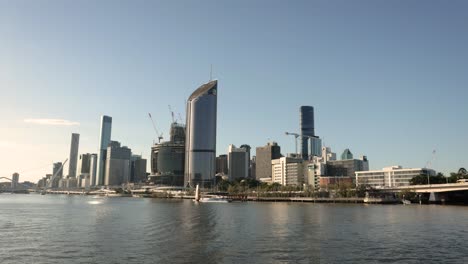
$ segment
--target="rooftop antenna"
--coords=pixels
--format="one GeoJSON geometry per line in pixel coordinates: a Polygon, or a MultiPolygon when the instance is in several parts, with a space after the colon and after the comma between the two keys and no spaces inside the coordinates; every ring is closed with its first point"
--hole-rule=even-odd
{"type": "Polygon", "coordinates": [[[212,69],[213,71],[212,67],[213,68],[212,66],[214,65],[210,64],[210,81],[212,81],[212,69]]]}

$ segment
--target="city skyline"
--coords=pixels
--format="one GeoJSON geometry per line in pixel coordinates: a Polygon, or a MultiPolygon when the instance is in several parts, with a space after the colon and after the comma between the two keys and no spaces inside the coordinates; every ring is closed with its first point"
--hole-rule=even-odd
{"type": "Polygon", "coordinates": [[[63,162],[70,154],[70,134],[80,133],[79,154],[98,152],[100,118],[102,114],[113,117],[112,136],[149,160],[153,140],[157,140],[147,113],[152,112],[158,128],[167,138],[171,121],[168,104],[185,123],[185,101],[194,89],[209,80],[211,63],[213,67],[213,77],[222,81],[222,91],[218,99],[218,136],[216,154],[225,154],[229,144],[249,144],[255,156],[255,148],[272,141],[278,142],[284,154],[294,152],[294,139],[283,135],[285,131],[300,133],[298,108],[303,105],[313,106],[315,111],[315,133],[322,138],[323,144],[339,154],[349,147],[355,157],[367,154],[373,170],[398,164],[408,168],[425,166],[436,149],[436,156],[431,168],[446,173],[468,165],[465,156],[468,141],[462,132],[468,128],[462,117],[468,112],[467,97],[468,42],[466,10],[468,3],[454,1],[449,3],[430,1],[421,3],[361,1],[336,5],[325,1],[301,2],[294,7],[276,1],[249,3],[188,3],[184,9],[172,2],[116,4],[108,2],[63,5],[58,0],[42,4],[31,2],[26,5],[0,2],[0,34],[3,40],[0,46],[0,86],[2,90],[0,101],[0,150],[0,176],[9,176],[18,171],[21,180],[36,181],[51,171],[53,162],[63,162]],[[208,18],[200,18],[200,10],[213,14],[208,18]]]}

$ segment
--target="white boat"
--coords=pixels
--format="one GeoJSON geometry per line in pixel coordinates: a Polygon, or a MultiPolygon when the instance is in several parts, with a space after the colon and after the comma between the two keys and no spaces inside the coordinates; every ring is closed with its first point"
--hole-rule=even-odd
{"type": "Polygon", "coordinates": [[[232,201],[233,200],[229,199],[226,197],[218,195],[205,195],[202,197],[200,193],[199,185],[197,183],[196,187],[194,201],[193,199],[194,202],[207,203],[228,203],[232,201]]]}
{"type": "Polygon", "coordinates": [[[215,195],[206,195],[208,196],[201,197],[198,202],[207,203],[228,203],[232,201],[233,200],[229,199],[226,197],[215,195]]]}
{"type": "Polygon", "coordinates": [[[411,201],[409,200],[403,199],[402,202],[404,205],[410,205],[411,203],[411,201]]]}

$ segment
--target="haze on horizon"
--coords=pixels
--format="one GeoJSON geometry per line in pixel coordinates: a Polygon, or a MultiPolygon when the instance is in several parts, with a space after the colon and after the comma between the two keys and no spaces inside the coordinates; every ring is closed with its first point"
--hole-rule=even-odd
{"type": "Polygon", "coordinates": [[[218,106],[217,155],[226,153],[229,144],[249,144],[253,150],[269,141],[277,141],[284,154],[294,152],[294,139],[284,135],[284,131],[299,132],[299,106],[314,105],[316,134],[339,156],[345,148],[350,148],[355,156],[368,155],[371,169],[380,169],[385,166],[424,167],[436,151],[432,168],[446,174],[466,166],[468,97],[468,2],[464,1],[247,1],[66,1],[0,0],[0,177],[10,177],[13,172],[20,172],[20,181],[35,181],[52,171],[52,163],[68,158],[72,131],[80,134],[79,153],[96,153],[98,149],[100,115],[108,115],[113,117],[112,138],[131,148],[133,152],[149,159],[151,146],[156,137],[147,113],[152,114],[158,128],[167,137],[171,120],[168,105],[185,121],[185,101],[192,91],[209,80],[211,63],[213,67],[213,77],[219,80],[218,106]]]}

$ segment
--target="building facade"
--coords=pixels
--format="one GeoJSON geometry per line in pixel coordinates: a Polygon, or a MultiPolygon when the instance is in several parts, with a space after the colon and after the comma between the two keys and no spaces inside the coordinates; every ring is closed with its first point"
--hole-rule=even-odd
{"type": "Polygon", "coordinates": [[[216,159],[216,174],[227,175],[228,175],[228,156],[225,154],[221,154],[223,155],[219,155],[216,159]]]}
{"type": "Polygon", "coordinates": [[[356,185],[366,185],[374,188],[393,187],[410,186],[410,181],[413,177],[421,175],[430,176],[435,176],[436,174],[435,170],[424,168],[403,168],[400,166],[393,166],[391,167],[386,167],[381,170],[371,171],[364,171],[356,172],[355,175],[356,185]]]}
{"type": "Polygon", "coordinates": [[[130,182],[135,183],[140,183],[145,182],[147,181],[146,170],[147,165],[147,161],[146,159],[142,159],[141,155],[133,155],[131,156],[130,171],[130,182]]]}
{"type": "Polygon", "coordinates": [[[151,168],[150,181],[157,185],[174,186],[184,186],[185,147],[185,143],[165,142],[157,144],[153,145],[151,155],[151,168]]]}
{"type": "Polygon", "coordinates": [[[341,156],[341,160],[351,160],[353,159],[353,155],[349,149],[345,149],[342,154],[341,156]]]}
{"type": "Polygon", "coordinates": [[[369,171],[369,162],[366,156],[364,156],[360,159],[342,160],[327,161],[327,176],[348,177],[355,178],[355,172],[362,171],[369,171]]]}
{"type": "Polygon", "coordinates": [[[251,160],[251,146],[246,144],[244,144],[240,146],[241,149],[245,149],[246,152],[248,157],[248,177],[251,178],[252,178],[252,173],[251,169],[252,171],[251,160]]]}
{"type": "Polygon", "coordinates": [[[113,186],[120,185],[124,183],[128,183],[130,179],[130,166],[131,150],[124,146],[122,148],[120,143],[116,141],[111,141],[106,151],[107,155],[106,160],[105,178],[104,185],[109,186],[113,186]]]}
{"type": "Polygon", "coordinates": [[[70,151],[69,162],[69,166],[68,177],[76,178],[77,168],[78,153],[79,143],[79,139],[80,135],[76,133],[72,133],[70,151]]]}
{"type": "Polygon", "coordinates": [[[216,154],[216,137],[217,115],[217,96],[218,82],[215,80],[205,84],[200,87],[192,93],[187,102],[187,114],[186,133],[185,174],[184,185],[195,187],[198,183],[202,187],[212,187],[214,180],[216,166],[215,162],[216,154]]]}
{"type": "Polygon", "coordinates": [[[307,160],[309,155],[308,152],[308,143],[309,137],[311,137],[315,136],[314,121],[314,108],[311,106],[301,106],[300,109],[300,119],[301,141],[301,147],[302,159],[307,160]]]}
{"type": "Polygon", "coordinates": [[[106,162],[107,153],[106,153],[108,146],[111,141],[112,118],[113,117],[105,116],[101,116],[101,124],[100,131],[99,148],[97,166],[97,174],[96,176],[95,185],[104,185],[105,174],[106,162]]]}
{"type": "Polygon", "coordinates": [[[90,174],[90,166],[91,158],[93,154],[85,153],[87,154],[83,154],[79,155],[78,162],[78,167],[77,174],[78,176],[84,174],[90,174]]]}
{"type": "Polygon", "coordinates": [[[272,160],[281,158],[281,149],[279,145],[275,142],[268,143],[268,144],[262,147],[256,147],[256,163],[255,168],[256,172],[255,174],[257,180],[264,178],[272,178],[272,170],[271,168],[272,164],[272,160]]]}
{"type": "Polygon", "coordinates": [[[97,166],[98,158],[97,154],[91,154],[90,159],[90,166],[89,179],[90,177],[89,184],[90,186],[94,186],[98,184],[96,184],[97,176],[97,166]]]}
{"type": "Polygon", "coordinates": [[[249,156],[246,148],[237,148],[231,144],[228,149],[228,175],[230,180],[234,180],[240,178],[248,178],[249,160],[249,156]]]}
{"type": "Polygon", "coordinates": [[[278,183],[285,186],[290,185],[301,186],[304,182],[304,176],[303,161],[302,157],[300,158],[280,157],[282,158],[271,160],[272,180],[273,183],[278,183]]]}
{"type": "Polygon", "coordinates": [[[14,190],[18,188],[19,179],[19,175],[18,173],[14,173],[12,174],[11,189],[14,190]]]}
{"type": "Polygon", "coordinates": [[[304,162],[304,180],[307,185],[311,188],[317,190],[320,188],[320,178],[326,175],[326,165],[325,163],[321,161],[321,159],[316,158],[312,160],[304,162]]]}
{"type": "Polygon", "coordinates": [[[331,148],[327,147],[322,147],[322,155],[321,155],[324,162],[327,163],[329,161],[335,161],[336,159],[336,153],[332,152],[331,148]]]}

